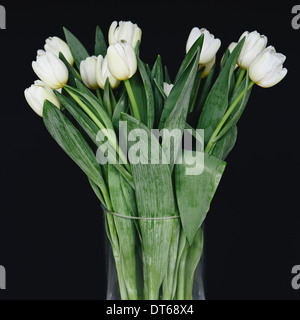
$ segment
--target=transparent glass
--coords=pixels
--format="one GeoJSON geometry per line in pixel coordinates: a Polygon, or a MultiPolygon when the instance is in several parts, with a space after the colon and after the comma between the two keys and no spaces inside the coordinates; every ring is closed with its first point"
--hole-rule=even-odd
{"type": "MultiPolygon", "coordinates": [[[[198,267],[192,269],[187,265],[184,270],[196,270],[193,272],[189,272],[191,271],[181,273],[186,280],[182,285],[179,275],[177,281],[177,276],[173,276],[174,280],[172,286],[179,287],[188,286],[187,282],[192,283],[192,294],[185,295],[179,298],[177,293],[174,295],[173,293],[173,300],[205,300],[205,296],[203,276],[203,256],[200,261],[194,259],[194,260],[190,263],[198,267]]],[[[112,247],[109,239],[105,237],[106,266],[107,276],[107,291],[106,300],[121,300],[121,295],[119,283],[119,278],[114,255],[112,247]]],[[[168,288],[168,283],[167,285],[164,281],[160,289],[159,300],[172,300],[169,298],[165,298],[163,292],[165,284],[168,288]]],[[[139,274],[143,275],[143,263],[141,258],[137,258],[140,259],[140,263],[138,263],[138,268],[141,270],[137,270],[139,274]]],[[[179,228],[177,232],[181,233],[180,221],[178,218],[176,222],[179,228]]],[[[141,256],[141,252],[137,247],[136,251],[136,255],[140,257],[141,256]]],[[[177,241],[178,245],[178,253],[180,250],[180,240],[178,235],[177,241]]],[[[122,271],[122,276],[126,278],[126,272],[122,271]]],[[[113,217],[116,219],[125,219],[118,216],[113,217]]],[[[140,295],[139,300],[145,299],[140,295]]],[[[166,252],[165,254],[167,255],[170,253],[166,252]]],[[[177,274],[175,270],[173,274],[177,274]]],[[[140,282],[144,280],[142,275],[142,279],[140,282]]],[[[170,222],[166,221],[167,225],[170,222]]],[[[141,284],[140,287],[144,285],[145,284],[141,284]]],[[[188,264],[189,260],[185,263],[188,264]]],[[[185,245],[189,248],[187,244],[185,245]]],[[[126,259],[126,256],[123,258],[126,259]]],[[[180,271],[177,272],[180,274],[180,271]]],[[[198,257],[200,257],[201,253],[198,257]]],[[[176,255],[175,258],[176,261],[176,255]]]]}

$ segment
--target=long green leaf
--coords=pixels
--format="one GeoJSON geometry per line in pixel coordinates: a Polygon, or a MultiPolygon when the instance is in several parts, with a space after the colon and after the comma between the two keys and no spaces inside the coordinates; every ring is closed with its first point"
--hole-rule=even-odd
{"type": "MultiPolygon", "coordinates": [[[[102,143],[98,141],[97,136],[99,129],[91,119],[78,107],[72,101],[56,91],[55,93],[61,103],[66,108],[81,127],[87,134],[96,146],[100,147],[102,143]]],[[[132,177],[124,167],[117,161],[115,164],[116,169],[117,169],[132,187],[134,187],[132,177]]],[[[110,149],[112,155],[114,152],[113,145],[110,149]]],[[[111,159],[111,163],[113,163],[114,159],[111,159]]]]}
{"type": "Polygon", "coordinates": [[[78,39],[78,38],[73,35],[69,30],[64,27],[65,28],[63,28],[66,39],[67,42],[69,46],[75,62],[79,70],[80,68],[80,63],[88,57],[89,57],[89,54],[85,48],[82,44],[78,39]]]}
{"type": "MultiPolygon", "coordinates": [[[[122,218],[115,216],[114,219],[119,240],[121,257],[122,269],[129,299],[131,300],[135,300],[139,299],[141,293],[137,284],[137,276],[138,272],[137,267],[137,259],[140,258],[136,254],[136,237],[135,224],[133,220],[122,218]]],[[[134,190],[128,186],[126,189],[130,193],[124,194],[121,187],[121,183],[126,184],[123,178],[119,173],[112,165],[108,165],[108,182],[111,200],[114,212],[118,213],[122,215],[131,217],[136,215],[137,213],[131,210],[131,208],[126,204],[134,199],[134,190]],[[127,201],[125,196],[129,196],[127,201]]]]}
{"type": "Polygon", "coordinates": [[[138,58],[137,57],[138,66],[141,77],[143,82],[145,92],[147,111],[147,126],[150,130],[153,129],[155,112],[154,105],[154,96],[151,81],[149,77],[143,62],[138,58]]]}
{"type": "Polygon", "coordinates": [[[231,54],[228,59],[225,65],[219,75],[207,98],[200,117],[197,128],[205,130],[205,143],[207,143],[212,135],[214,131],[222,119],[228,107],[229,101],[229,94],[231,83],[231,81],[235,65],[243,46],[245,39],[243,39],[236,47],[231,54]]]}
{"type": "MultiPolygon", "coordinates": [[[[140,218],[152,218],[171,217],[175,215],[175,204],[171,173],[168,165],[160,164],[152,165],[150,154],[146,149],[150,147],[151,141],[153,148],[151,152],[152,157],[159,157],[161,153],[161,149],[159,143],[147,127],[128,115],[122,113],[122,119],[128,123],[128,131],[133,133],[134,129],[142,129],[145,134],[136,138],[140,140],[140,145],[147,146],[140,149],[140,157],[148,160],[148,164],[131,164],[132,174],[134,179],[136,194],[136,200],[140,218]]],[[[169,252],[173,228],[173,221],[168,219],[166,220],[141,220],[140,224],[142,240],[143,252],[144,278],[146,289],[145,299],[156,300],[159,298],[159,293],[160,287],[166,275],[168,267],[168,256],[165,252],[169,252]]]]}
{"type": "Polygon", "coordinates": [[[158,127],[163,108],[163,103],[164,101],[162,96],[158,87],[159,85],[162,89],[163,88],[164,82],[164,78],[162,62],[160,55],[159,54],[152,69],[152,82],[154,94],[155,106],[155,127],[158,127]]]}
{"type": "Polygon", "coordinates": [[[174,130],[180,130],[181,136],[178,140],[173,143],[171,143],[169,139],[163,139],[162,146],[164,152],[170,152],[170,169],[172,173],[178,150],[181,144],[181,139],[184,129],[185,129],[187,116],[190,104],[191,96],[198,68],[199,62],[200,51],[199,47],[195,54],[193,59],[173,88],[169,96],[166,101],[161,120],[159,128],[162,129],[167,129],[170,133],[174,130]]]}
{"type": "Polygon", "coordinates": [[[201,226],[209,210],[211,202],[216,191],[226,166],[226,163],[214,157],[205,154],[195,153],[197,152],[184,151],[182,160],[183,164],[176,165],[175,172],[175,180],[177,200],[181,218],[182,224],[190,245],[192,244],[197,232],[201,226]],[[203,173],[196,175],[188,175],[187,169],[195,168],[195,155],[199,155],[199,160],[204,159],[203,173]]]}
{"type": "Polygon", "coordinates": [[[101,190],[106,187],[102,177],[99,165],[93,152],[88,144],[80,133],[68,119],[63,115],[61,111],[50,102],[46,100],[44,104],[43,118],[45,126],[51,135],[58,144],[83,171],[86,175],[98,185],[101,190]]]}
{"type": "Polygon", "coordinates": [[[95,56],[97,56],[101,55],[104,57],[106,56],[107,48],[107,47],[104,36],[100,27],[98,25],[96,29],[95,44],[95,56]]]}

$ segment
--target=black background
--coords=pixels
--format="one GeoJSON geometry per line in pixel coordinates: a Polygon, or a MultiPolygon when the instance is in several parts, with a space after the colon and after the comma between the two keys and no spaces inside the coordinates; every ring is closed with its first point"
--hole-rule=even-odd
{"type": "Polygon", "coordinates": [[[141,58],[152,65],[157,55],[161,54],[163,61],[174,76],[184,56],[186,41],[192,26],[205,27],[222,40],[222,47],[218,55],[219,59],[229,44],[237,40],[245,30],[256,30],[268,36],[270,44],[287,56],[288,76],[278,85],[269,89],[255,88],[245,113],[239,124],[239,134],[238,143],[228,159],[228,166],[206,222],[205,275],[208,299],[300,299],[300,292],[291,289],[292,267],[300,264],[300,213],[298,208],[299,188],[298,130],[299,114],[300,31],[293,30],[291,8],[298,2],[249,2],[185,1],[168,2],[88,1],[77,3],[73,1],[49,2],[39,1],[33,2],[1,1],[7,12],[7,30],[0,30],[0,76],[1,152],[0,253],[0,264],[7,268],[7,290],[0,290],[0,299],[105,299],[105,270],[102,216],[100,207],[83,174],[59,148],[46,130],[41,119],[29,108],[24,98],[24,89],[30,86],[36,78],[30,64],[35,59],[37,49],[42,48],[47,37],[55,35],[63,38],[62,26],[67,27],[80,39],[92,54],[95,28],[98,23],[106,35],[112,20],[130,20],[137,23],[143,30],[141,58]]]}

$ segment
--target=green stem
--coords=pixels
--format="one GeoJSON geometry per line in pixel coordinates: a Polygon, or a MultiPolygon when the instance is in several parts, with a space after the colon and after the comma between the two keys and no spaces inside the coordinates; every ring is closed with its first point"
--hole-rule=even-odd
{"type": "Polygon", "coordinates": [[[131,85],[129,79],[125,80],[124,83],[131,103],[133,114],[133,115],[137,120],[141,122],[141,119],[138,108],[131,85]]]}
{"type": "Polygon", "coordinates": [[[96,93],[98,98],[101,103],[103,104],[103,102],[100,92],[99,88],[98,90],[97,88],[96,93]]]}
{"type": "Polygon", "coordinates": [[[80,73],[73,67],[72,67],[76,74],[79,80],[82,81],[82,79],[80,73]]]}
{"type": "Polygon", "coordinates": [[[237,81],[233,92],[235,92],[237,90],[241,83],[243,79],[246,72],[246,71],[245,69],[241,69],[239,76],[237,81]]]}
{"type": "MultiPolygon", "coordinates": [[[[215,141],[223,126],[226,122],[238,104],[244,96],[246,89],[244,89],[241,93],[229,108],[214,132],[209,141],[206,148],[205,149],[205,153],[209,153],[215,141]]],[[[249,91],[255,83],[252,81],[251,81],[248,87],[247,91],[249,91]]]]}

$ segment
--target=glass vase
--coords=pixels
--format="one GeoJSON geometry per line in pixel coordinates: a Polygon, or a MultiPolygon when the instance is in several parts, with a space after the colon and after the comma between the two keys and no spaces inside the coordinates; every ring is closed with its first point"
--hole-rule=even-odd
{"type": "MultiPolygon", "coordinates": [[[[122,281],[123,287],[122,292],[126,291],[126,273],[121,269],[116,266],[116,253],[113,252],[111,242],[107,236],[105,236],[106,267],[107,277],[107,290],[106,299],[109,300],[205,300],[204,284],[203,277],[203,265],[202,248],[198,249],[202,252],[197,253],[197,259],[192,260],[188,259],[184,260],[185,252],[186,250],[188,258],[188,255],[190,248],[187,242],[182,235],[180,219],[173,219],[163,221],[165,225],[172,224],[178,224],[178,234],[176,245],[174,247],[178,255],[173,257],[174,263],[174,270],[171,274],[171,277],[167,277],[161,282],[161,286],[158,297],[157,299],[149,299],[149,295],[145,297],[146,286],[144,283],[144,266],[141,249],[138,235],[137,238],[136,256],[137,264],[137,272],[139,280],[137,280],[138,286],[140,288],[138,297],[131,299],[125,294],[125,299],[123,294],[123,299],[120,288],[120,281],[122,281]],[[172,294],[166,295],[165,292],[166,288],[170,287],[171,283],[171,288],[172,294]],[[181,243],[185,243],[185,250],[182,249],[184,245],[181,243]],[[171,279],[173,279],[172,283],[167,282],[171,279]],[[182,252],[182,253],[179,259],[179,253],[182,252]],[[190,264],[191,264],[197,267],[191,267],[190,264]],[[183,292],[181,295],[178,291],[183,292]]],[[[173,260],[170,254],[171,250],[169,252],[165,252],[165,256],[169,256],[168,259],[173,260]]],[[[116,215],[113,219],[127,219],[121,217],[121,215],[116,215]]],[[[112,213],[105,209],[104,209],[106,215],[112,213]]],[[[126,264],[126,256],[121,259],[126,264]]],[[[136,223],[140,223],[137,218],[136,223]]]]}

